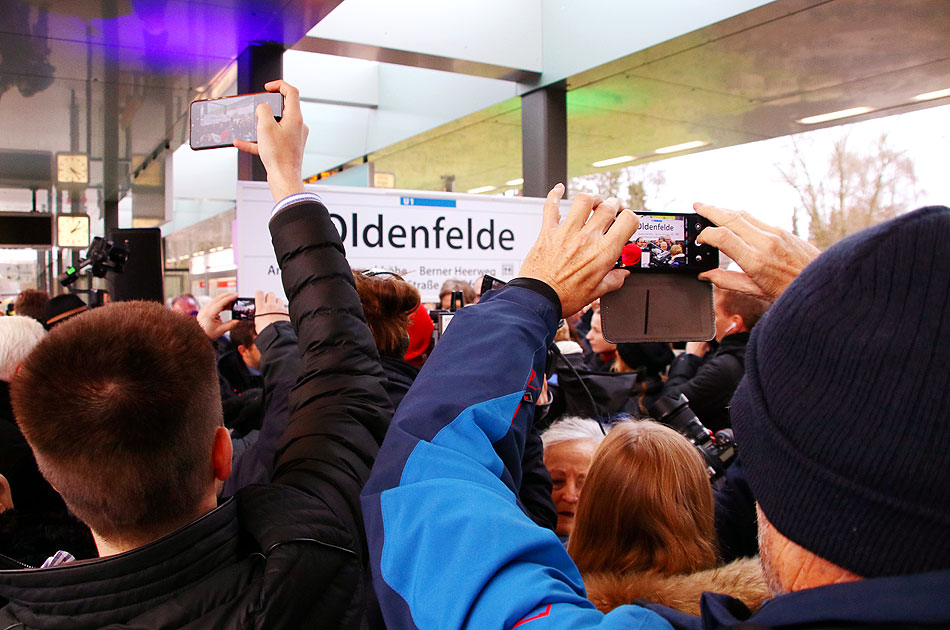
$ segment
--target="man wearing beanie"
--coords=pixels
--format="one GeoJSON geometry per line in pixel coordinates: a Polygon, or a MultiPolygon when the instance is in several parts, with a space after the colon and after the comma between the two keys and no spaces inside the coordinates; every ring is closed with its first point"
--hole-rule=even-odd
{"type": "MultiPolygon", "coordinates": [[[[950,436],[950,286],[950,207],[926,207],[848,237],[820,256],[782,291],[794,268],[807,260],[809,246],[746,215],[700,205],[697,210],[721,227],[708,230],[699,238],[722,249],[750,273],[711,272],[707,277],[717,284],[777,300],[751,335],[746,354],[746,374],[731,402],[731,414],[746,476],[758,504],[760,551],[765,574],[775,598],[752,617],[732,609],[727,597],[707,595],[706,613],[721,627],[748,622],[760,627],[814,626],[827,627],[947,627],[950,623],[950,436]],[[775,256],[761,245],[774,240],[790,247],[775,256]],[[923,253],[912,260],[894,258],[895,248],[923,253]]],[[[677,626],[694,627],[694,620],[663,614],[677,626]]]]}
{"type": "Polygon", "coordinates": [[[802,240],[743,214],[697,204],[695,210],[718,226],[703,231],[700,240],[720,248],[745,271],[714,270],[701,275],[721,287],[775,303],[751,333],[746,355],[746,374],[732,402],[733,422],[749,483],[758,502],[763,567],[775,596],[754,613],[725,595],[703,594],[701,619],[653,605],[622,606],[602,615],[587,599],[579,573],[554,534],[532,524],[517,499],[525,436],[540,389],[546,347],[559,321],[619,283],[618,270],[609,271],[636,225],[615,201],[578,195],[563,221],[557,209],[564,188],[558,186],[549,194],[540,235],[515,281],[458,314],[395,416],[362,497],[374,583],[388,630],[435,628],[489,628],[631,630],[745,628],[950,628],[950,285],[950,207],[926,207],[846,239],[823,254],[802,240]],[[466,382],[464,394],[451,400],[436,394],[466,382]],[[914,257],[894,258],[893,251],[916,251],[914,257]]]}

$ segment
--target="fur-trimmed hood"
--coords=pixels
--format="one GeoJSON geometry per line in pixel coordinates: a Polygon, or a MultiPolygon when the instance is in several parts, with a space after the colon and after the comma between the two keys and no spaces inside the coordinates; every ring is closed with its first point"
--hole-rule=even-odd
{"type": "Polygon", "coordinates": [[[755,612],[770,595],[763,575],[759,557],[740,559],[721,567],[684,575],[673,575],[642,573],[590,573],[583,576],[588,598],[600,610],[605,613],[639,599],[659,604],[693,615],[700,615],[700,597],[705,591],[727,594],[743,601],[750,610],[755,612]]]}

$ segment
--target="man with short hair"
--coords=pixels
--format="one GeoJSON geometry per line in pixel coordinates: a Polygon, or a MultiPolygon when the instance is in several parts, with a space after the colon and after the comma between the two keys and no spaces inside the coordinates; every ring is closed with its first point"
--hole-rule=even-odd
{"type": "Polygon", "coordinates": [[[706,427],[714,432],[731,427],[728,408],[729,402],[744,374],[744,355],[750,332],[769,307],[767,302],[751,296],[725,289],[716,289],[714,297],[715,332],[716,348],[711,351],[709,342],[690,342],[686,344],[686,351],[675,358],[670,366],[668,378],[663,387],[662,396],[675,399],[681,394],[686,395],[691,409],[706,427]]]}
{"type": "Polygon", "coordinates": [[[557,186],[546,203],[541,233],[515,281],[455,316],[450,333],[439,343],[398,410],[362,496],[375,584],[388,630],[475,628],[655,630],[676,628],[944,628],[950,626],[950,428],[950,343],[950,207],[928,207],[852,236],[822,254],[803,240],[744,215],[697,204],[697,211],[719,227],[704,229],[699,238],[733,258],[746,273],[716,270],[701,275],[720,286],[777,302],[750,337],[747,374],[731,405],[748,480],[759,504],[764,568],[777,595],[755,614],[725,595],[703,594],[701,620],[660,607],[621,606],[604,615],[586,598],[581,576],[554,534],[532,524],[517,501],[521,448],[539,393],[546,351],[559,319],[621,283],[624,272],[610,269],[637,224],[623,212],[613,221],[620,204],[578,196],[563,222],[556,211],[563,189],[557,186]],[[893,258],[894,247],[928,253],[908,260],[893,258]],[[431,394],[453,389],[453,398],[431,394]]]}
{"type": "Polygon", "coordinates": [[[196,320],[149,302],[115,303],[77,317],[53,330],[28,359],[11,387],[15,413],[45,475],[92,530],[102,559],[34,571],[0,570],[0,597],[10,601],[0,612],[0,627],[353,628],[375,627],[379,615],[366,575],[367,558],[357,497],[387,427],[392,408],[381,382],[384,377],[337,232],[320,198],[303,192],[300,170],[307,131],[302,120],[297,90],[279,80],[264,87],[285,97],[283,117],[278,124],[268,106],[258,108],[258,144],[244,143],[240,148],[260,153],[276,203],[270,228],[286,294],[292,295],[291,316],[303,353],[303,371],[290,400],[291,416],[276,452],[271,484],[247,486],[219,504],[216,494],[231,468],[231,442],[222,420],[213,350],[196,320]]]}

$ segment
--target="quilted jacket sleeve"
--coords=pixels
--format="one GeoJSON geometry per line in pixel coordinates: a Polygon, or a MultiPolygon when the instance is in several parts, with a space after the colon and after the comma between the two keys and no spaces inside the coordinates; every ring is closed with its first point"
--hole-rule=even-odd
{"type": "Polygon", "coordinates": [[[345,527],[364,545],[358,495],[368,476],[392,415],[392,406],[382,384],[385,378],[379,362],[375,342],[364,319],[362,308],[338,233],[322,204],[311,200],[282,209],[270,222],[270,229],[293,324],[297,334],[302,355],[300,376],[290,396],[290,418],[277,449],[272,482],[290,485],[321,499],[340,519],[345,527]]]}

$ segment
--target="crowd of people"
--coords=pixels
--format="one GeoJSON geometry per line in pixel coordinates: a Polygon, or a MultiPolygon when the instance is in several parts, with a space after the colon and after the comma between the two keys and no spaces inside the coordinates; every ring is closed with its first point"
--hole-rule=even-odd
{"type": "Polygon", "coordinates": [[[319,195],[304,190],[300,172],[306,136],[296,88],[277,80],[265,88],[285,96],[284,117],[258,116],[257,143],[234,142],[262,158],[275,204],[269,226],[287,301],[258,291],[252,319],[226,319],[237,294],[222,294],[202,304],[188,293],[168,304],[123,301],[89,309],[77,296],[23,291],[11,316],[0,319],[0,628],[574,628],[633,629],[949,627],[950,617],[950,493],[946,411],[950,405],[950,207],[924,207],[844,240],[823,253],[799,238],[740,213],[698,203],[694,209],[713,223],[699,239],[720,249],[742,268],[701,273],[714,287],[715,337],[707,342],[616,344],[604,338],[598,299],[622,284],[628,272],[615,264],[629,249],[639,219],[616,199],[580,193],[562,217],[563,184],[554,187],[545,201],[539,236],[514,280],[484,293],[461,280],[448,282],[436,304],[424,305],[416,288],[391,271],[350,269],[339,235],[319,195]],[[438,312],[460,305],[445,330],[438,331],[438,312]],[[891,252],[904,247],[926,254],[898,262],[891,252]],[[671,419],[674,406],[691,428],[671,419]]]}

